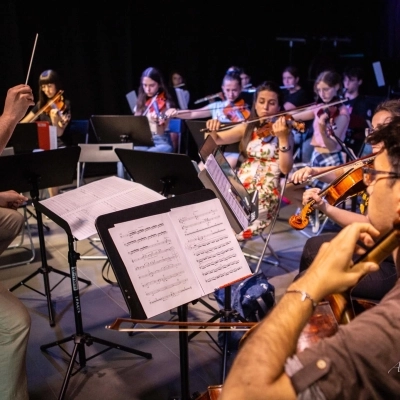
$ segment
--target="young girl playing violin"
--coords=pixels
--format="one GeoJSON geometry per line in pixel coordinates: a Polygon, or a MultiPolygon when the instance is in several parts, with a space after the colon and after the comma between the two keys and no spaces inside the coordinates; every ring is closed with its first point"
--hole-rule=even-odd
{"type": "Polygon", "coordinates": [[[155,67],[149,67],[142,73],[140,81],[140,86],[138,90],[138,100],[133,114],[139,116],[143,115],[147,117],[150,125],[150,129],[153,136],[154,146],[150,147],[142,146],[135,146],[135,150],[142,150],[154,152],[165,152],[170,153],[174,151],[173,143],[171,137],[171,133],[169,129],[169,123],[165,115],[166,110],[175,106],[173,99],[161,74],[155,67]]]}
{"type": "Polygon", "coordinates": [[[62,87],[59,75],[53,70],[46,70],[40,74],[38,83],[39,89],[39,100],[31,110],[20,122],[25,123],[31,122],[35,120],[46,121],[51,125],[57,128],[58,147],[62,147],[66,145],[61,138],[71,118],[70,101],[64,98],[64,96],[59,94],[62,87]],[[42,111],[38,116],[37,114],[42,110],[42,111]],[[45,107],[48,103],[49,107],[45,107]]]}
{"type": "MultiPolygon", "coordinates": [[[[201,108],[193,110],[185,110],[169,109],[166,114],[169,118],[171,117],[185,119],[196,119],[209,118],[223,123],[240,122],[249,118],[250,114],[250,108],[243,98],[241,98],[242,88],[240,74],[236,71],[229,72],[229,69],[223,79],[221,89],[224,100],[222,101],[213,102],[201,108]]],[[[232,152],[228,153],[224,153],[232,167],[235,168],[236,166],[239,153],[232,152]]]]}
{"type": "Polygon", "coordinates": [[[183,119],[197,119],[208,118],[215,119],[223,123],[236,122],[243,121],[249,117],[250,113],[250,108],[241,97],[242,88],[240,75],[235,72],[227,72],[224,77],[221,85],[223,101],[213,102],[201,108],[192,110],[183,110],[171,109],[166,113],[169,118],[173,117],[183,119]]]}
{"type": "MultiPolygon", "coordinates": [[[[45,70],[40,74],[38,83],[39,91],[39,100],[29,113],[19,122],[26,123],[37,121],[46,121],[51,125],[56,127],[57,131],[57,147],[65,147],[66,145],[62,137],[68,124],[71,119],[71,112],[70,101],[64,98],[61,91],[62,89],[61,81],[57,72],[53,70],[45,70]]],[[[56,195],[60,192],[58,187],[48,188],[50,198],[56,195]]]]}
{"type": "MultiPolygon", "coordinates": [[[[318,97],[317,104],[312,109],[293,114],[294,119],[303,121],[313,119],[313,135],[310,143],[313,148],[310,163],[310,168],[321,167],[329,167],[338,166],[345,163],[342,153],[342,148],[335,136],[343,143],[347,130],[349,124],[350,116],[346,106],[342,104],[329,107],[329,103],[333,103],[339,100],[338,94],[341,89],[342,80],[339,73],[332,71],[323,71],[317,78],[314,84],[314,90],[318,97]],[[325,103],[328,107],[323,107],[325,103]]],[[[301,196],[303,188],[293,185],[287,185],[285,192],[285,196],[295,204],[301,207],[301,196]]],[[[325,188],[328,184],[319,180],[315,180],[309,185],[313,187],[325,188]]]]}
{"type": "Polygon", "coordinates": [[[238,171],[238,177],[249,192],[259,190],[259,217],[250,227],[236,236],[238,240],[249,239],[253,236],[259,235],[270,223],[278,207],[280,188],[280,175],[289,173],[293,164],[293,136],[284,116],[279,117],[274,123],[268,122],[264,125],[268,117],[277,114],[281,109],[281,93],[278,85],[273,82],[267,81],[257,87],[249,119],[249,123],[236,125],[226,130],[219,130],[221,122],[217,120],[207,120],[207,127],[218,145],[224,145],[240,141],[241,164],[238,171]],[[264,129],[265,125],[269,129],[264,129]]]}

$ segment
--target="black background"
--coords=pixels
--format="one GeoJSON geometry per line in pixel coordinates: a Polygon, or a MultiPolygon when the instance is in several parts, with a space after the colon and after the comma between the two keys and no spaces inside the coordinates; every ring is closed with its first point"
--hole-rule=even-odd
{"type": "Polygon", "coordinates": [[[364,91],[369,95],[384,96],[394,90],[400,75],[399,63],[400,53],[399,29],[400,7],[395,0],[349,1],[248,1],[243,4],[216,0],[212,2],[174,1],[131,2],[127,1],[100,1],[88,3],[34,2],[3,0],[0,17],[1,27],[0,35],[1,65],[0,99],[3,103],[7,88],[26,81],[36,33],[39,35],[28,81],[37,99],[37,83],[39,75],[44,69],[53,69],[60,73],[64,85],[65,96],[71,100],[73,119],[87,119],[93,114],[129,114],[130,110],[124,94],[137,89],[142,71],[149,66],[159,67],[167,80],[171,71],[177,67],[184,75],[193,100],[219,91],[224,72],[231,65],[243,66],[252,77],[254,85],[271,78],[281,84],[281,70],[291,62],[300,68],[304,85],[311,87],[316,75],[326,67],[335,67],[340,73],[346,65],[361,65],[365,71],[364,91]],[[381,61],[387,85],[381,89],[377,87],[371,63],[375,61],[381,61]],[[305,43],[286,41],[277,38],[305,39],[305,43]]]}

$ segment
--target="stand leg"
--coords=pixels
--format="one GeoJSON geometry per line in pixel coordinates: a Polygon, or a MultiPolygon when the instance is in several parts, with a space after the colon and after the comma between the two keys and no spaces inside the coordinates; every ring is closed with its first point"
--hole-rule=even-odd
{"type": "MultiPolygon", "coordinates": [[[[180,362],[181,384],[181,396],[182,400],[190,400],[189,380],[189,376],[188,371],[189,371],[188,340],[188,333],[181,331],[179,333],[180,357],[180,362]]],[[[178,307],[178,311],[179,321],[187,322],[188,308],[187,304],[178,307]]]]}
{"type": "MultiPolygon", "coordinates": [[[[20,282],[9,289],[10,293],[16,289],[21,286],[25,286],[34,291],[46,297],[47,301],[49,317],[49,322],[51,327],[55,326],[54,310],[52,304],[51,294],[52,290],[62,282],[66,277],[70,277],[70,274],[64,272],[54,268],[48,266],[45,246],[43,224],[42,217],[42,213],[36,209],[36,214],[38,229],[38,234],[40,247],[40,251],[42,263],[41,267],[20,282]],[[45,292],[43,293],[26,284],[29,281],[39,273],[43,275],[44,284],[44,288],[45,292]],[[64,277],[52,288],[50,288],[49,275],[50,272],[54,272],[59,274],[64,277]]],[[[90,281],[83,279],[79,279],[80,281],[86,283],[84,284],[89,285],[92,283],[90,281]]],[[[32,198],[35,199],[34,193],[32,193],[32,198]]]]}
{"type": "MultiPolygon", "coordinates": [[[[144,357],[148,359],[152,358],[152,354],[143,352],[92,336],[90,334],[84,333],[81,310],[77,270],[76,262],[80,255],[74,251],[74,240],[72,235],[68,234],[68,243],[69,249],[68,258],[70,266],[70,272],[74,311],[75,320],[76,334],[64,339],[40,346],[42,352],[52,347],[61,345],[70,341],[74,341],[74,346],[68,367],[58,399],[63,400],[67,389],[70,378],[72,376],[86,366],[87,361],[113,348],[121,350],[144,357]],[[85,349],[85,345],[89,346],[94,343],[98,343],[109,347],[88,358],[86,356],[85,349]],[[72,371],[78,355],[79,357],[79,368],[73,373],[72,371]]],[[[65,352],[66,352],[61,346],[60,348],[65,352]]]]}

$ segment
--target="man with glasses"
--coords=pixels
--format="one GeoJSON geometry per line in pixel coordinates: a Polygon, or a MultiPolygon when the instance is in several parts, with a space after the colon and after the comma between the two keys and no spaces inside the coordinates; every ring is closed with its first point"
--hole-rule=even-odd
{"type": "Polygon", "coordinates": [[[399,231],[400,211],[400,117],[395,117],[390,123],[374,132],[367,140],[372,144],[382,143],[382,148],[374,159],[373,168],[364,168],[363,178],[370,196],[368,211],[369,222],[354,223],[347,226],[329,243],[324,244],[313,262],[304,275],[292,283],[276,306],[245,341],[236,358],[222,389],[221,400],[231,400],[249,398],[253,400],[269,398],[274,399],[392,399],[400,397],[400,281],[390,290],[380,303],[358,315],[346,325],[341,325],[333,336],[321,339],[300,352],[295,353],[299,336],[312,315],[316,305],[332,294],[346,292],[367,274],[377,270],[379,255],[387,252],[388,246],[379,241],[393,231],[393,258],[400,273],[399,231]],[[365,248],[371,248],[375,250],[366,261],[353,262],[353,254],[365,254],[365,248]]]}
{"type": "MultiPolygon", "coordinates": [[[[356,212],[344,209],[339,206],[333,206],[328,203],[319,194],[321,189],[315,188],[311,188],[304,191],[302,195],[302,205],[307,204],[310,200],[314,200],[313,208],[317,209],[327,216],[339,226],[344,227],[353,222],[368,222],[367,212],[369,195],[366,190],[360,194],[360,199],[359,210],[356,212]]],[[[381,268],[377,271],[368,275],[352,289],[352,296],[366,299],[374,301],[379,301],[394,285],[397,279],[397,276],[393,261],[390,257],[379,265],[381,268]]],[[[331,240],[336,236],[336,232],[330,232],[322,235],[310,238],[306,242],[301,256],[299,268],[299,276],[310,266],[322,244],[331,240]]],[[[383,102],[377,106],[372,121],[372,128],[369,134],[388,123],[394,116],[400,116],[400,100],[394,99],[383,102]]],[[[292,180],[299,182],[306,179],[310,176],[324,172],[323,168],[313,168],[307,167],[298,171],[293,175],[292,180]]],[[[345,166],[325,175],[319,179],[331,182],[346,172],[345,166]]],[[[382,149],[383,143],[369,143],[370,134],[366,140],[374,155],[382,149]]]]}

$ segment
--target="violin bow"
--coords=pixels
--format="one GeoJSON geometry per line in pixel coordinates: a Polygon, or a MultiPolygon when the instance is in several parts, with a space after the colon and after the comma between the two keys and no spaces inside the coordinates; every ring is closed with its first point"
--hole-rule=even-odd
{"type": "Polygon", "coordinates": [[[30,74],[32,64],[35,51],[38,37],[38,33],[37,32],[35,39],[33,48],[29,65],[26,79],[25,84],[26,86],[28,83],[28,82],[30,74]]]}
{"type": "Polygon", "coordinates": [[[198,322],[168,321],[146,320],[123,318],[117,318],[113,324],[106,326],[107,329],[122,331],[135,331],[139,332],[148,331],[158,332],[181,331],[219,331],[223,330],[227,331],[233,329],[239,331],[244,331],[257,324],[257,322],[198,322]],[[173,329],[159,328],[120,328],[122,323],[139,324],[166,325],[174,326],[178,327],[173,329]],[[213,327],[207,330],[205,327],[213,327]]]}

